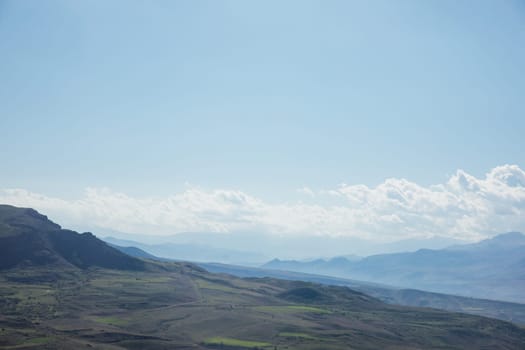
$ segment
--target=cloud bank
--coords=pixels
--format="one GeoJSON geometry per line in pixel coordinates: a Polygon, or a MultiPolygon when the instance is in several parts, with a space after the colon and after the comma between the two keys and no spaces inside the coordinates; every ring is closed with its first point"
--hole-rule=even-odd
{"type": "Polygon", "coordinates": [[[282,234],[349,236],[378,240],[391,240],[436,235],[464,239],[477,239],[508,231],[525,231],[525,173],[518,165],[503,165],[490,170],[484,178],[479,179],[461,170],[457,171],[446,183],[425,187],[404,179],[391,178],[373,188],[363,185],[351,185],[343,184],[333,189],[315,191],[306,187],[298,190],[307,200],[302,201],[279,203],[270,203],[240,191],[223,189],[207,190],[191,187],[180,193],[162,198],[136,198],[104,188],[87,188],[82,198],[71,200],[56,198],[20,189],[0,189],[0,203],[35,208],[66,227],[108,229],[131,233],[163,235],[181,232],[236,232],[243,231],[282,234]]]}

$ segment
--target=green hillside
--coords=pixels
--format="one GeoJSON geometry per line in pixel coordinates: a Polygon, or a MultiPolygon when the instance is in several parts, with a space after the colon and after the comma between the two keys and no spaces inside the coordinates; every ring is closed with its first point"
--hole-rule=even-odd
{"type": "Polygon", "coordinates": [[[0,282],[0,293],[3,297],[0,307],[1,348],[69,348],[88,347],[106,349],[166,349],[170,348],[205,349],[219,348],[316,349],[432,349],[520,349],[525,343],[525,330],[510,323],[487,318],[427,309],[387,305],[373,298],[346,288],[272,279],[243,279],[208,273],[191,265],[174,263],[169,265],[170,272],[131,271],[104,269],[64,269],[59,272],[37,267],[12,269],[2,272],[0,282]]]}

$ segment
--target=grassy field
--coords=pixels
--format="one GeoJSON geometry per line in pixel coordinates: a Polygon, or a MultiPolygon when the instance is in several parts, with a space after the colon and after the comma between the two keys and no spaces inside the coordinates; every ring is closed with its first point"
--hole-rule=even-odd
{"type": "Polygon", "coordinates": [[[241,279],[223,275],[214,275],[188,264],[172,264],[166,271],[152,272],[117,271],[104,269],[55,271],[40,268],[5,270],[0,275],[0,349],[227,349],[431,349],[522,349],[525,342],[525,330],[512,324],[487,318],[420,308],[411,308],[388,305],[373,298],[346,288],[271,279],[241,279]]]}
{"type": "Polygon", "coordinates": [[[266,342],[250,341],[230,338],[220,337],[212,337],[204,341],[204,344],[208,345],[217,346],[226,346],[242,348],[260,348],[262,349],[267,348],[271,348],[272,344],[266,342]]]}
{"type": "Polygon", "coordinates": [[[128,324],[129,322],[129,320],[124,319],[116,317],[93,317],[94,321],[100,323],[110,325],[120,326],[124,326],[128,324]]]}
{"type": "Polygon", "coordinates": [[[320,339],[304,333],[290,332],[282,332],[277,335],[280,337],[296,338],[312,340],[310,339],[320,339]]]}
{"type": "Polygon", "coordinates": [[[258,306],[253,308],[254,310],[267,312],[274,313],[302,313],[300,312],[308,313],[312,313],[327,314],[331,313],[331,311],[317,307],[308,306],[302,305],[282,305],[278,306],[258,306]]]}

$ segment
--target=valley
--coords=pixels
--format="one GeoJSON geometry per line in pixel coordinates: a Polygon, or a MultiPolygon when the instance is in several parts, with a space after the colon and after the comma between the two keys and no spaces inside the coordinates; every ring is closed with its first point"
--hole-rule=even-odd
{"type": "Polygon", "coordinates": [[[62,349],[85,347],[100,349],[211,349],[216,348],[257,349],[375,349],[379,346],[386,349],[410,348],[415,349],[447,348],[454,349],[518,349],[525,341],[525,330],[513,324],[487,318],[422,308],[411,308],[384,304],[377,299],[344,287],[334,287],[305,282],[271,279],[241,279],[229,276],[211,274],[193,265],[180,263],[165,264],[166,271],[125,271],[101,269],[51,271],[39,268],[21,268],[1,273],[0,290],[3,301],[0,307],[1,348],[62,349]]]}

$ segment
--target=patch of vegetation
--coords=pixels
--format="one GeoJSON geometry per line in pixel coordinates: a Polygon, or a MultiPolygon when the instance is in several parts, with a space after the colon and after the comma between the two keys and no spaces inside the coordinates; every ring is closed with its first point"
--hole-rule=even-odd
{"type": "Polygon", "coordinates": [[[324,314],[329,314],[333,313],[329,310],[316,307],[301,305],[288,305],[280,306],[258,306],[254,307],[255,310],[267,312],[280,313],[304,313],[306,312],[324,314]]]}
{"type": "Polygon", "coordinates": [[[289,332],[281,332],[277,335],[280,337],[296,338],[307,339],[320,339],[317,337],[315,337],[305,333],[289,332]]]}
{"type": "Polygon", "coordinates": [[[51,337],[36,337],[38,338],[33,338],[28,340],[23,343],[26,344],[33,344],[35,345],[46,344],[53,340],[53,338],[51,337]]]}
{"type": "Polygon", "coordinates": [[[229,346],[236,347],[253,349],[258,348],[267,348],[272,346],[272,344],[265,342],[256,341],[242,340],[233,338],[219,337],[213,337],[205,340],[204,343],[207,345],[229,346]]]}
{"type": "Polygon", "coordinates": [[[99,323],[117,326],[124,326],[128,324],[129,322],[129,320],[116,317],[95,317],[94,320],[99,323]]]}
{"type": "Polygon", "coordinates": [[[324,300],[327,298],[325,294],[318,290],[314,288],[310,287],[300,287],[292,289],[280,294],[281,297],[287,299],[300,300],[315,301],[319,301],[324,300]]]}
{"type": "Polygon", "coordinates": [[[226,292],[233,292],[236,290],[235,289],[226,285],[221,284],[217,283],[212,283],[206,280],[200,279],[195,281],[196,285],[200,288],[214,290],[226,292]]]}

